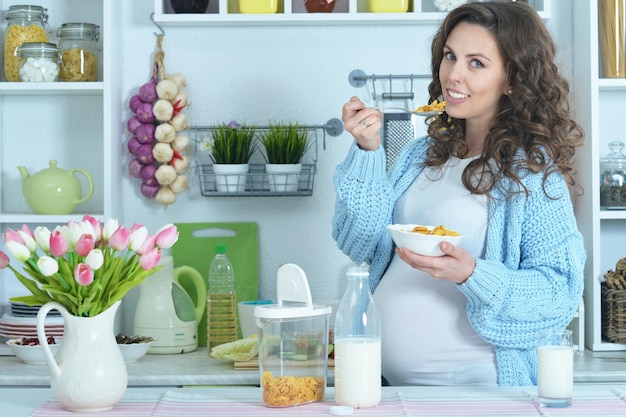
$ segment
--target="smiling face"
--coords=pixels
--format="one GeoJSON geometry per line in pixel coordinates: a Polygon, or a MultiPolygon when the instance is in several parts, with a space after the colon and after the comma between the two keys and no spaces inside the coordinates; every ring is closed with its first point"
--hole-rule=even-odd
{"type": "Polygon", "coordinates": [[[504,61],[499,51],[495,37],[481,26],[461,21],[450,33],[443,48],[443,57],[439,70],[439,75],[443,94],[446,101],[446,111],[452,117],[466,120],[468,126],[480,126],[487,129],[498,110],[498,105],[503,95],[508,93],[510,87],[506,75],[504,61]]]}

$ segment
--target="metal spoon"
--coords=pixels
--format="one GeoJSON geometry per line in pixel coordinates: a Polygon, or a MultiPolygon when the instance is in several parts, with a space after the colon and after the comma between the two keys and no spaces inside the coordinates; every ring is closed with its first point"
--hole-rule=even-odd
{"type": "Polygon", "coordinates": [[[437,115],[442,114],[445,110],[431,111],[426,112],[414,110],[398,107],[389,107],[383,108],[377,107],[377,109],[384,113],[386,109],[387,110],[397,110],[413,114],[420,116],[425,116],[425,117],[437,115]]]}

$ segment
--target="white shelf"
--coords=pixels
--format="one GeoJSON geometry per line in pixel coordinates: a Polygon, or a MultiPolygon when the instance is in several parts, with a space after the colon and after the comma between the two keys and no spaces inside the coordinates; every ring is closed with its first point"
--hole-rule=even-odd
{"type": "MultiPolygon", "coordinates": [[[[600,210],[599,217],[600,220],[606,220],[604,219],[613,220],[626,220],[626,210],[600,210]]],[[[625,257],[626,255],[626,251],[624,255],[625,257]]]]}
{"type": "Polygon", "coordinates": [[[616,262],[626,255],[622,232],[626,229],[626,210],[604,210],[600,208],[600,185],[598,180],[600,172],[600,160],[608,151],[608,142],[618,139],[622,133],[611,123],[620,117],[621,108],[614,108],[626,98],[626,79],[614,79],[600,78],[599,58],[598,11],[598,0],[593,0],[582,6],[573,7],[575,29],[573,43],[574,59],[573,66],[574,72],[573,95],[576,105],[576,114],[585,131],[585,144],[576,154],[578,178],[584,190],[584,195],[576,197],[576,214],[579,228],[583,234],[587,256],[584,298],[585,302],[586,346],[595,351],[626,351],[626,345],[612,343],[602,337],[602,312],[601,281],[605,272],[610,269],[614,270],[616,262]]]}
{"type": "MultiPolygon", "coordinates": [[[[4,214],[0,215],[0,223],[5,224],[19,224],[17,225],[26,224],[64,224],[70,221],[81,221],[83,217],[86,213],[78,214],[80,213],[73,213],[69,215],[40,215],[29,213],[24,213],[22,214],[4,214]]],[[[104,222],[106,219],[102,214],[90,213],[88,214],[104,222]]]]}
{"type": "MultiPolygon", "coordinates": [[[[40,224],[65,223],[70,220],[79,220],[87,213],[103,220],[120,215],[121,201],[118,190],[121,179],[120,161],[122,149],[121,141],[111,140],[122,136],[121,103],[120,57],[112,52],[121,50],[121,32],[114,29],[114,22],[121,22],[121,6],[119,1],[91,0],[40,0],[37,4],[47,8],[50,22],[59,26],[63,21],[96,23],[100,28],[100,38],[103,46],[98,82],[44,82],[40,83],[0,82],[0,223],[5,225],[20,224],[40,224]],[[91,174],[94,185],[93,196],[69,215],[37,215],[30,210],[21,191],[21,178],[16,167],[25,166],[31,175],[49,167],[49,160],[58,159],[58,166],[63,169],[84,168],[91,174]]],[[[11,5],[22,4],[19,0],[0,0],[0,10],[7,10],[11,5]]],[[[47,33],[51,42],[56,42],[56,25],[47,33]]],[[[77,175],[83,186],[83,196],[87,185],[83,176],[77,175]]]]}
{"type": "Polygon", "coordinates": [[[626,90],[626,78],[612,78],[614,79],[606,78],[602,78],[597,81],[600,91],[615,91],[626,90]]]}
{"type": "Polygon", "coordinates": [[[69,82],[65,83],[61,82],[47,83],[49,82],[35,83],[22,83],[2,82],[0,85],[0,95],[102,95],[104,91],[104,82],[91,82],[77,83],[69,82]]]}
{"type": "MultiPolygon", "coordinates": [[[[307,23],[311,25],[320,24],[328,25],[337,24],[361,24],[367,22],[375,22],[379,24],[427,24],[438,23],[442,21],[446,13],[437,11],[431,0],[410,0],[409,9],[407,13],[372,13],[367,11],[366,0],[338,0],[333,13],[307,13],[302,4],[302,0],[279,0],[278,12],[273,14],[239,14],[238,0],[219,0],[217,4],[212,0],[206,13],[190,14],[177,14],[172,12],[169,6],[169,0],[154,0],[154,21],[160,24],[173,26],[216,25],[286,25],[307,23]]],[[[549,19],[551,14],[551,0],[536,0],[530,4],[535,4],[539,14],[543,19],[549,19]]]]}

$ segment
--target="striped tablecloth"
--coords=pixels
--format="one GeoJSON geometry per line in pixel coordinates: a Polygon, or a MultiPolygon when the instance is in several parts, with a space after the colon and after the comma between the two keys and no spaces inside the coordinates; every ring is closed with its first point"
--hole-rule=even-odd
{"type": "MultiPolygon", "coordinates": [[[[514,394],[508,393],[491,397],[471,398],[467,394],[455,396],[452,391],[446,396],[439,395],[429,398],[427,394],[385,390],[380,405],[374,408],[354,410],[354,416],[375,416],[464,417],[469,416],[476,417],[505,416],[509,417],[528,416],[548,417],[555,416],[626,416],[626,402],[625,393],[617,389],[598,390],[577,392],[571,407],[561,409],[547,408],[539,406],[534,393],[521,390],[514,394]]],[[[270,408],[263,405],[260,390],[255,388],[233,390],[218,388],[202,389],[167,391],[162,394],[128,394],[111,410],[96,414],[100,417],[180,417],[231,416],[235,417],[268,416],[330,416],[330,407],[334,405],[332,392],[328,392],[323,402],[284,408],[270,408]]],[[[55,417],[71,415],[73,417],[94,417],[93,413],[68,413],[54,400],[50,400],[35,411],[32,417],[55,417]]]]}

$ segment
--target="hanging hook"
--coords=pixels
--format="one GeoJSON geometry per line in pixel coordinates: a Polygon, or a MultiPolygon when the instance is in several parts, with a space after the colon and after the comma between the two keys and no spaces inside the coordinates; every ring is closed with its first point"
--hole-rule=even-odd
{"type": "Polygon", "coordinates": [[[160,33],[161,34],[159,34],[155,32],[155,35],[158,36],[164,36],[165,34],[165,33],[162,27],[155,21],[154,17],[155,13],[153,11],[150,15],[150,17],[154,25],[159,29],[160,33]]]}

